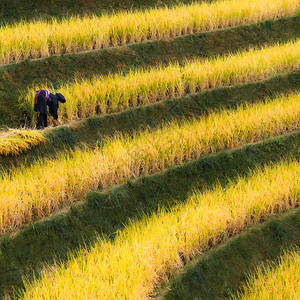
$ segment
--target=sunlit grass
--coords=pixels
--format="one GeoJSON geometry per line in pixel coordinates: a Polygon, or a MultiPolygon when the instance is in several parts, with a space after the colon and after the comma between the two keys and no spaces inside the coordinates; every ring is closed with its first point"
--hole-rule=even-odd
{"type": "Polygon", "coordinates": [[[234,148],[248,143],[260,141],[270,137],[282,134],[300,127],[300,93],[287,96],[281,96],[276,99],[257,104],[240,106],[235,110],[224,110],[213,112],[203,119],[186,121],[166,124],[160,128],[153,130],[149,129],[142,132],[137,132],[131,136],[116,136],[105,141],[102,146],[92,150],[77,150],[72,153],[58,156],[56,160],[47,160],[38,162],[29,167],[18,168],[18,170],[9,174],[3,173],[0,183],[0,229],[2,233],[35,219],[39,219],[65,205],[83,198],[90,189],[104,188],[109,185],[122,182],[127,179],[160,171],[172,166],[182,164],[186,161],[198,158],[205,154],[213,153],[220,150],[234,148]]]}
{"type": "Polygon", "coordinates": [[[189,5],[181,5],[171,8],[158,8],[137,12],[120,12],[115,15],[99,17],[95,16],[82,18],[74,17],[57,22],[54,18],[51,22],[45,21],[36,21],[28,23],[23,22],[13,25],[8,25],[0,27],[0,64],[6,64],[23,60],[29,58],[38,58],[58,54],[90,50],[150,40],[172,37],[197,32],[206,31],[256,22],[268,19],[277,18],[294,14],[300,6],[299,0],[250,0],[246,1],[240,0],[225,0],[211,3],[196,3],[189,5]]]}
{"type": "Polygon", "coordinates": [[[262,267],[252,274],[244,288],[243,292],[238,294],[238,296],[233,297],[233,299],[262,300],[266,300],[299,299],[300,295],[300,256],[299,247],[292,251],[286,251],[283,256],[281,256],[278,263],[272,263],[262,267]]]}
{"type": "Polygon", "coordinates": [[[300,165],[298,161],[291,161],[276,164],[254,172],[247,178],[239,178],[236,182],[232,182],[225,188],[217,185],[213,190],[202,193],[196,191],[184,204],[178,204],[168,210],[162,209],[156,213],[144,218],[140,221],[131,221],[123,231],[119,231],[113,242],[103,239],[98,241],[89,253],[85,251],[78,251],[70,261],[60,267],[56,266],[47,271],[40,281],[32,284],[27,284],[24,299],[146,299],[156,286],[166,281],[168,277],[178,271],[183,266],[183,258],[186,262],[229,237],[254,223],[258,223],[262,220],[274,214],[298,206],[300,198],[300,165]]]}
{"type": "MultiPolygon", "coordinates": [[[[294,41],[285,44],[246,51],[239,53],[213,59],[197,60],[188,62],[183,66],[172,64],[166,67],[158,67],[146,70],[132,71],[125,75],[118,74],[105,77],[98,77],[91,80],[79,81],[61,86],[57,89],[66,96],[67,102],[59,107],[59,118],[66,122],[76,119],[88,117],[101,113],[108,113],[122,110],[129,107],[133,107],[175,97],[180,97],[187,94],[204,91],[208,89],[234,85],[241,83],[252,82],[265,79],[279,72],[289,71],[300,67],[300,41],[294,41]]],[[[22,92],[20,100],[29,110],[28,114],[33,116],[33,101],[36,90],[47,88],[53,91],[53,86],[46,85],[39,85],[22,92]]]]}

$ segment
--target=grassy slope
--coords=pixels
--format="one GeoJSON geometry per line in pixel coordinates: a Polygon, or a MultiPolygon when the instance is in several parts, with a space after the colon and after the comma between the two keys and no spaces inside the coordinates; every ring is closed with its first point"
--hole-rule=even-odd
{"type": "Polygon", "coordinates": [[[102,139],[108,136],[113,136],[116,132],[129,133],[134,131],[143,129],[147,126],[154,128],[165,122],[177,120],[179,121],[184,118],[196,118],[207,114],[209,110],[221,108],[233,108],[242,103],[252,103],[262,101],[267,97],[274,97],[279,93],[286,93],[300,90],[300,70],[283,74],[279,74],[269,79],[260,82],[215,89],[197,94],[175,99],[159,102],[151,105],[143,106],[127,110],[119,113],[90,118],[74,123],[70,126],[65,126],[49,129],[45,132],[46,140],[45,144],[43,143],[20,155],[15,157],[0,157],[0,162],[3,170],[7,169],[25,162],[29,163],[38,158],[54,157],[60,151],[68,151],[72,149],[76,146],[87,145],[93,146],[102,139]],[[85,132],[89,132],[88,136],[85,132]]]}
{"type": "Polygon", "coordinates": [[[253,46],[281,42],[300,37],[300,17],[298,16],[250,25],[204,33],[185,36],[166,41],[157,41],[137,44],[121,47],[83,53],[51,57],[46,59],[31,61],[0,67],[0,125],[17,126],[24,124],[24,112],[20,110],[18,100],[20,91],[31,85],[47,81],[52,83],[54,87],[58,87],[61,83],[73,80],[77,77],[82,78],[89,78],[95,75],[119,72],[126,72],[131,69],[156,65],[160,63],[166,63],[177,60],[182,63],[185,59],[200,57],[208,57],[244,49],[253,46]]]}
{"type": "Polygon", "coordinates": [[[300,208],[297,208],[281,215],[278,217],[273,217],[264,223],[254,226],[198,258],[191,263],[187,265],[182,273],[171,280],[167,287],[169,290],[165,294],[161,292],[157,298],[169,300],[174,299],[203,299],[207,300],[212,299],[224,299],[231,295],[229,294],[238,290],[246,280],[246,276],[257,267],[268,261],[278,259],[285,249],[290,248],[294,245],[300,246],[300,208]]]}
{"type": "Polygon", "coordinates": [[[0,243],[0,288],[2,292],[12,286],[22,287],[21,276],[25,274],[30,277],[32,270],[38,270],[45,263],[51,263],[54,257],[65,260],[69,250],[75,249],[80,245],[85,248],[85,243],[90,243],[102,233],[113,239],[116,229],[120,229],[131,219],[138,219],[143,213],[150,214],[163,206],[169,206],[179,201],[184,202],[193,188],[210,188],[219,181],[226,186],[227,178],[235,179],[238,175],[247,176],[249,169],[290,157],[300,158],[300,131],[256,144],[229,151],[223,151],[217,154],[204,157],[180,167],[175,167],[157,174],[140,178],[134,181],[129,181],[123,185],[112,188],[105,192],[91,192],[83,203],[72,206],[70,210],[64,213],[59,213],[42,221],[26,226],[21,230],[1,238],[0,243]]]}

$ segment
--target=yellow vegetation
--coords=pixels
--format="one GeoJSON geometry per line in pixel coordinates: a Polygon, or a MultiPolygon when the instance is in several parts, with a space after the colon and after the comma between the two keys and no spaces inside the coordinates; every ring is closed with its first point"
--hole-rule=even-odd
{"type": "Polygon", "coordinates": [[[22,22],[18,24],[2,26],[0,30],[0,64],[6,64],[30,58],[46,57],[52,54],[58,54],[90,50],[149,40],[172,37],[180,35],[251,23],[293,14],[300,6],[300,0],[224,0],[211,3],[195,3],[191,5],[147,10],[143,12],[122,12],[115,15],[99,17],[95,16],[82,18],[74,17],[59,22],[54,19],[50,22],[40,21],[28,23],[22,22]]]}
{"type": "Polygon", "coordinates": [[[300,256],[299,247],[294,250],[292,251],[286,251],[282,257],[280,257],[279,263],[270,264],[257,270],[257,272],[250,277],[246,287],[244,287],[244,291],[232,299],[263,300],[268,300],[299,299],[300,295],[300,256]]]}
{"type": "Polygon", "coordinates": [[[188,160],[195,159],[205,154],[212,153],[225,148],[233,148],[248,143],[259,141],[300,127],[300,92],[262,103],[238,107],[236,111],[225,110],[218,112],[213,112],[208,116],[199,120],[183,121],[179,124],[175,123],[165,124],[162,128],[136,133],[132,136],[121,136],[112,138],[104,142],[103,146],[93,150],[77,150],[69,155],[61,155],[55,160],[49,160],[38,162],[27,168],[23,167],[8,175],[3,172],[0,184],[0,229],[2,233],[14,227],[18,227],[27,222],[44,216],[71,202],[82,199],[90,189],[95,189],[121,182],[126,179],[156,172],[177,164],[181,164],[188,160]]]}
{"type": "MultiPolygon", "coordinates": [[[[91,81],[80,81],[62,86],[58,89],[69,100],[59,109],[59,117],[66,121],[93,116],[97,113],[112,112],[173,97],[179,97],[189,93],[199,92],[211,88],[234,85],[240,83],[251,82],[264,79],[274,74],[299,68],[300,64],[300,40],[281,45],[277,45],[256,50],[252,49],[240,53],[218,58],[188,62],[183,67],[177,64],[146,70],[131,72],[126,75],[113,75],[106,77],[95,78],[91,81]]],[[[33,109],[33,101],[36,90],[45,88],[41,85],[28,90],[26,94],[22,95],[20,101],[29,104],[25,106],[33,109]]],[[[46,89],[53,90],[49,85],[46,89]]]]}
{"type": "MultiPolygon", "coordinates": [[[[258,223],[271,215],[298,206],[300,199],[300,165],[298,161],[290,161],[267,167],[263,170],[257,170],[246,179],[242,178],[224,188],[218,185],[214,190],[202,193],[196,192],[183,204],[179,204],[168,211],[162,210],[140,221],[132,222],[122,231],[118,232],[114,241],[99,240],[89,253],[85,251],[80,251],[66,264],[61,267],[56,266],[56,270],[51,269],[42,277],[41,281],[26,286],[26,291],[23,299],[137,299],[147,299],[149,295],[157,285],[167,280],[168,276],[177,272],[182,265],[181,257],[188,261],[195,256],[209,249],[210,245],[214,245],[254,223],[258,223]]],[[[300,269],[295,266],[295,271],[300,269]]]]}
{"type": "Polygon", "coordinates": [[[26,150],[44,141],[45,139],[43,135],[42,134],[32,130],[11,130],[4,133],[0,134],[0,155],[5,155],[3,156],[12,155],[17,155],[26,150]]]}

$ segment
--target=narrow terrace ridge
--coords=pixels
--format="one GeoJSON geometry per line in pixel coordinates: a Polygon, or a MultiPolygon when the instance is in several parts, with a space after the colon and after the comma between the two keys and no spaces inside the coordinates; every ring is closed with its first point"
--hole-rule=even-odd
{"type": "Polygon", "coordinates": [[[60,127],[52,128],[43,131],[45,141],[17,156],[0,156],[1,169],[0,172],[24,164],[25,162],[30,163],[39,158],[54,158],[62,151],[70,151],[79,146],[88,146],[93,147],[104,139],[115,135],[119,133],[130,134],[135,131],[142,130],[148,127],[152,128],[156,128],[163,123],[176,120],[179,121],[185,118],[196,118],[207,115],[212,110],[223,108],[234,109],[239,105],[243,103],[253,103],[262,101],[267,97],[274,98],[277,94],[295,92],[300,89],[300,70],[279,74],[267,80],[252,83],[242,84],[230,87],[225,87],[206,91],[201,93],[155,103],[130,109],[117,113],[99,116],[78,121],[60,127]],[[88,136],[85,132],[89,132],[88,136]]]}
{"type": "Polygon", "coordinates": [[[105,191],[99,192],[95,191],[89,193],[85,201],[72,206],[68,209],[39,221],[25,226],[21,229],[1,237],[0,242],[0,287],[1,293],[9,291],[12,287],[19,288],[23,287],[22,277],[25,273],[30,278],[34,273],[37,277],[44,264],[52,264],[55,258],[63,261],[68,259],[68,252],[76,249],[80,246],[85,249],[102,234],[113,240],[118,229],[122,229],[130,220],[142,218],[143,214],[150,214],[157,211],[163,207],[170,207],[179,202],[185,202],[195,188],[202,190],[211,188],[219,182],[225,187],[229,179],[233,180],[239,176],[247,176],[251,170],[288,158],[300,159],[300,130],[291,133],[259,143],[244,146],[237,149],[222,151],[216,154],[206,156],[178,167],[173,167],[163,172],[129,181],[122,185],[113,187],[105,191]]]}
{"type": "Polygon", "coordinates": [[[128,72],[128,70],[153,66],[160,64],[164,65],[176,61],[182,64],[185,60],[203,57],[211,57],[228,53],[233,53],[239,50],[282,42],[300,37],[300,16],[296,16],[275,20],[270,20],[256,24],[241,26],[209,32],[189,35],[172,39],[140,43],[121,47],[83,53],[58,56],[32,61],[26,61],[19,63],[0,67],[0,126],[17,127],[26,123],[26,111],[21,108],[19,103],[20,93],[33,85],[40,84],[47,82],[52,84],[54,88],[58,88],[62,83],[74,81],[80,73],[80,79],[88,79],[98,75],[108,75],[109,73],[128,72]]]}
{"type": "Polygon", "coordinates": [[[215,247],[200,257],[196,258],[184,268],[181,273],[171,279],[169,284],[157,292],[155,299],[160,300],[172,300],[179,299],[183,300],[202,299],[226,299],[239,290],[246,281],[247,275],[255,271],[256,268],[270,261],[277,261],[284,251],[300,245],[300,208],[296,208],[272,218],[260,224],[251,227],[242,233],[232,238],[221,245],[215,247]]]}

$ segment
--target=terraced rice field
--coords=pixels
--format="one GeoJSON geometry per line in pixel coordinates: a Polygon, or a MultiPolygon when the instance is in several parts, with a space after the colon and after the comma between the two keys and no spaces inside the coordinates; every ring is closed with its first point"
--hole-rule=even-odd
{"type": "Polygon", "coordinates": [[[0,25],[0,93],[0,117],[13,119],[12,111],[19,110],[21,128],[10,128],[13,123],[5,122],[0,135],[0,291],[3,298],[40,299],[198,299],[217,298],[254,299],[277,295],[275,283],[286,287],[281,296],[298,295],[297,282],[289,279],[297,263],[300,235],[299,201],[300,175],[300,79],[299,0],[263,1],[220,0],[128,11],[109,12],[103,15],[67,16],[62,19],[23,21],[0,25]],[[67,102],[59,106],[59,118],[64,125],[39,131],[33,130],[38,115],[32,110],[35,91],[42,88],[58,91],[65,95],[67,102]],[[226,256],[233,262],[226,278],[213,265],[215,256],[223,266],[226,256]],[[263,232],[260,240],[268,242],[255,245],[250,238],[259,232],[263,232]],[[231,42],[221,44],[217,35],[232,36],[231,42]],[[212,51],[192,51],[207,47],[210,40],[212,51]],[[267,262],[279,259],[280,263],[265,267],[267,262]],[[256,41],[249,41],[251,34],[255,29],[256,41]],[[199,274],[192,280],[183,280],[191,274],[199,274]],[[250,250],[247,255],[241,250],[244,246],[250,250]],[[107,70],[102,66],[109,62],[111,67],[107,70]],[[21,73],[22,68],[34,77],[21,73]],[[248,277],[259,269],[254,278],[248,277]],[[153,49],[147,55],[144,49],[153,49]],[[90,64],[94,69],[88,75],[90,64]]]}
{"type": "Polygon", "coordinates": [[[128,179],[157,172],[192,159],[196,159],[206,154],[213,153],[222,149],[228,149],[240,146],[247,143],[260,141],[299,128],[300,124],[300,94],[280,97],[272,101],[247,107],[241,107],[234,111],[225,110],[211,114],[206,118],[200,120],[184,121],[180,124],[170,123],[155,131],[147,130],[128,137],[120,135],[106,141],[103,145],[92,150],[78,150],[68,155],[62,155],[58,159],[35,163],[30,167],[19,169],[8,175],[3,174],[0,189],[1,198],[6,200],[1,203],[1,230],[4,232],[14,227],[18,227],[25,223],[45,216],[62,206],[80,199],[85,196],[89,190],[99,187],[106,187],[114,183],[118,183],[128,179]]]}
{"type": "MultiPolygon", "coordinates": [[[[60,112],[61,119],[68,121],[89,116],[93,116],[100,113],[113,112],[127,108],[182,96],[188,93],[200,92],[208,89],[265,79],[279,72],[295,70],[299,68],[300,42],[299,41],[257,50],[251,49],[249,51],[214,59],[187,62],[185,66],[173,65],[147,70],[126,74],[125,76],[115,75],[103,78],[95,78],[91,81],[76,82],[68,85],[59,87],[62,93],[73,101],[67,104],[60,112]],[[85,95],[84,99],[81,95],[85,95]]],[[[41,89],[44,85],[50,90],[54,88],[45,84],[29,89],[24,96],[27,106],[31,109],[30,114],[32,114],[32,105],[29,105],[34,97],[35,91],[41,89]]]]}
{"type": "Polygon", "coordinates": [[[109,299],[126,299],[130,298],[143,299],[152,291],[156,283],[165,279],[167,273],[172,273],[182,265],[182,259],[180,255],[188,261],[196,254],[200,254],[207,248],[209,243],[216,244],[221,235],[229,236],[273,213],[277,210],[282,210],[295,206],[299,195],[299,162],[287,163],[283,163],[252,175],[253,177],[247,181],[241,179],[223,192],[222,186],[203,194],[195,193],[185,204],[176,206],[170,211],[160,211],[155,215],[133,224],[129,224],[127,228],[118,234],[114,242],[104,241],[99,241],[88,255],[80,253],[63,268],[59,268],[50,276],[46,276],[40,284],[28,289],[25,299],[44,297],[54,298],[61,297],[68,299],[75,297],[83,299],[87,297],[109,299]],[[260,186],[267,187],[262,190],[260,186]]]}
{"type": "Polygon", "coordinates": [[[0,63],[5,64],[31,58],[47,57],[48,55],[90,50],[162,38],[166,38],[190,33],[255,22],[270,18],[275,18],[293,14],[300,6],[298,0],[276,0],[271,2],[266,0],[251,0],[246,3],[240,0],[227,0],[225,1],[218,1],[211,4],[194,4],[187,6],[179,6],[175,8],[155,9],[147,11],[130,13],[126,12],[107,17],[71,18],[58,23],[54,20],[49,23],[41,21],[32,23],[20,23],[14,26],[3,26],[0,35],[0,63]]]}

